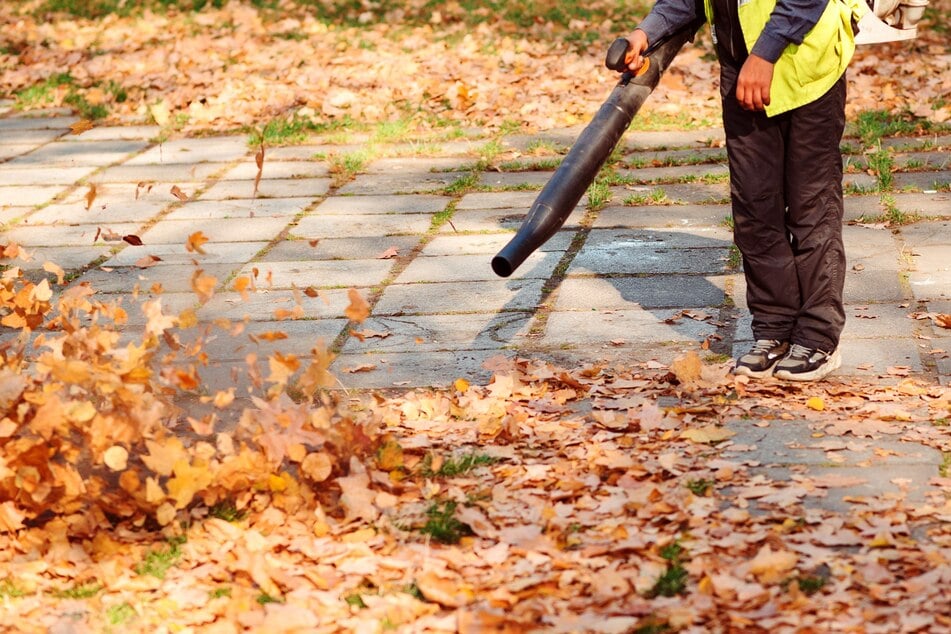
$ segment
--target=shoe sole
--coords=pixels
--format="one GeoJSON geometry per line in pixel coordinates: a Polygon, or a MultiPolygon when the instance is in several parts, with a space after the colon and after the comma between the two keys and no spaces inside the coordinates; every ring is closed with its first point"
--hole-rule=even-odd
{"type": "MultiPolygon", "coordinates": [[[[738,366],[733,369],[733,375],[740,375],[758,379],[766,378],[773,375],[776,363],[775,363],[768,368],[768,369],[760,371],[755,371],[745,366],[738,366]]],[[[780,359],[777,359],[777,364],[778,362],[780,359]]]]}
{"type": "Polygon", "coordinates": [[[841,366],[841,355],[838,349],[829,357],[828,362],[812,371],[808,372],[795,374],[788,371],[780,370],[773,371],[773,376],[780,379],[792,381],[807,382],[820,380],[830,374],[841,366]]]}

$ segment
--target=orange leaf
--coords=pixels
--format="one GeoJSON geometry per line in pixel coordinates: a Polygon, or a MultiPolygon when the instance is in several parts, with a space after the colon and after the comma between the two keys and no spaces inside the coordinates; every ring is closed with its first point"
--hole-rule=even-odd
{"type": "Polygon", "coordinates": [[[70,125],[71,134],[76,135],[82,134],[84,132],[90,130],[94,127],[93,123],[90,120],[84,119],[70,125]]]}
{"type": "Polygon", "coordinates": [[[197,231],[189,236],[186,242],[185,247],[188,252],[195,252],[200,254],[204,254],[206,253],[202,247],[209,239],[201,231],[197,231]]]}
{"type": "Polygon", "coordinates": [[[89,189],[85,196],[86,205],[85,208],[88,211],[91,207],[96,197],[97,193],[97,188],[95,184],[90,184],[89,189]]]}
{"type": "Polygon", "coordinates": [[[180,189],[177,185],[171,187],[170,193],[180,201],[187,201],[189,197],[185,192],[180,189]]]}
{"type": "Polygon", "coordinates": [[[356,289],[352,288],[348,291],[350,303],[344,312],[348,318],[359,323],[363,322],[370,315],[370,310],[369,306],[356,289]]]}

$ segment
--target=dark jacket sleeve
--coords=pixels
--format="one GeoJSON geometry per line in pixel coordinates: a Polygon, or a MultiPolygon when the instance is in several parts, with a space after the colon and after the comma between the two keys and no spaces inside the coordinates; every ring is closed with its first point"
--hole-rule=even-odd
{"type": "Polygon", "coordinates": [[[750,52],[770,62],[776,62],[789,43],[801,44],[804,37],[812,28],[817,23],[829,2],[839,0],[778,0],[774,9],[768,21],[750,52]]]}
{"type": "Polygon", "coordinates": [[[657,40],[677,31],[696,18],[698,9],[696,0],[658,0],[650,12],[638,26],[647,36],[649,44],[654,44],[657,40]]]}

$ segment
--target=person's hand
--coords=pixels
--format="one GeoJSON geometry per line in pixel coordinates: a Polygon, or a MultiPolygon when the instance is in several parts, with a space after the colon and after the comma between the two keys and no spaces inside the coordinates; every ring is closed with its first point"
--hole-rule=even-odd
{"type": "Polygon", "coordinates": [[[736,96],[741,105],[745,109],[753,111],[762,111],[770,102],[770,87],[774,68],[774,64],[754,54],[750,54],[741,69],[737,81],[736,96]]]}
{"type": "Polygon", "coordinates": [[[625,62],[630,70],[635,73],[640,69],[644,62],[642,55],[648,49],[648,41],[646,33],[640,29],[636,29],[628,38],[629,46],[625,58],[625,62]]]}

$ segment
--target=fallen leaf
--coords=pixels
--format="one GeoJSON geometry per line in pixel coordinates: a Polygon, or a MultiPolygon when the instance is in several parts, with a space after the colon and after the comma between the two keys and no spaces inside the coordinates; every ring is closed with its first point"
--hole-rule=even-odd
{"type": "Polygon", "coordinates": [[[206,253],[202,247],[210,240],[204,235],[202,231],[198,231],[189,235],[185,245],[186,251],[202,254],[206,253]]]}
{"type": "Polygon", "coordinates": [[[114,445],[105,451],[103,455],[104,464],[113,471],[121,471],[127,468],[129,455],[127,450],[123,447],[119,445],[114,445]]]}
{"type": "Polygon", "coordinates": [[[129,234],[124,236],[123,236],[122,240],[134,246],[142,246],[143,242],[137,235],[129,234]]]}
{"type": "Polygon", "coordinates": [[[78,135],[89,130],[93,129],[94,125],[89,119],[83,119],[70,125],[70,130],[72,135],[78,135]]]}
{"type": "Polygon", "coordinates": [[[86,202],[85,209],[88,211],[91,207],[97,195],[97,186],[94,184],[90,184],[89,189],[84,197],[86,202]]]}
{"type": "Polygon", "coordinates": [[[721,442],[734,436],[735,433],[724,427],[718,427],[714,425],[710,425],[699,428],[693,428],[685,430],[681,433],[681,437],[685,438],[694,442],[707,444],[721,442]]]}
{"type": "Polygon", "coordinates": [[[151,254],[142,257],[133,264],[139,268],[148,268],[156,265],[159,262],[163,260],[159,257],[151,254]]]}
{"type": "Polygon", "coordinates": [[[369,306],[356,289],[350,288],[348,292],[350,303],[343,313],[353,321],[361,323],[369,316],[370,312],[369,306]]]}
{"type": "Polygon", "coordinates": [[[398,256],[398,251],[397,247],[393,246],[376,256],[377,259],[389,259],[394,258],[398,256]]]}
{"type": "Polygon", "coordinates": [[[171,187],[170,192],[174,197],[181,201],[187,201],[189,198],[187,194],[176,185],[171,187]]]}

